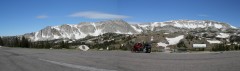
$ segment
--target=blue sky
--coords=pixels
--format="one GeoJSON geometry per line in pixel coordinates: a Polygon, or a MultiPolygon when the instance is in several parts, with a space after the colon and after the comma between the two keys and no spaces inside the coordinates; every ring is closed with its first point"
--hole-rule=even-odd
{"type": "Polygon", "coordinates": [[[192,20],[212,20],[229,23],[230,24],[237,27],[240,27],[240,0],[0,0],[0,24],[1,22],[0,30],[0,36],[9,36],[20,35],[26,33],[35,32],[47,26],[54,26],[64,24],[77,24],[81,22],[94,22],[103,20],[114,19],[122,19],[128,22],[136,23],[149,22],[159,22],[171,20],[187,19],[192,20]]]}

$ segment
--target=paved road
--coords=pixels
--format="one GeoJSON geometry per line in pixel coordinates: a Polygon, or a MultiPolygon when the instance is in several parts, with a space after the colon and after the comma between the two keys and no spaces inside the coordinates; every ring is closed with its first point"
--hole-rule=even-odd
{"type": "Polygon", "coordinates": [[[87,52],[76,50],[59,50],[37,49],[14,48],[13,48],[0,47],[0,71],[240,71],[240,51],[233,52],[215,53],[204,53],[182,54],[160,53],[152,53],[148,54],[144,53],[133,53],[126,51],[87,51],[87,52]]]}

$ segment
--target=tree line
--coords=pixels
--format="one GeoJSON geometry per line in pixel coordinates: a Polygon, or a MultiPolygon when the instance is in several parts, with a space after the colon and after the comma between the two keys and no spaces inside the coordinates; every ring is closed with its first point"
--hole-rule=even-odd
{"type": "Polygon", "coordinates": [[[48,48],[60,49],[64,48],[68,49],[69,47],[69,43],[65,41],[61,41],[57,43],[54,43],[54,41],[39,41],[33,42],[27,38],[23,36],[19,37],[14,36],[12,37],[0,37],[0,46],[13,47],[29,48],[39,48],[50,49],[48,48]]]}
{"type": "Polygon", "coordinates": [[[0,37],[0,46],[4,46],[13,47],[27,47],[25,48],[29,47],[29,43],[30,43],[28,39],[24,37],[0,37]]]}
{"type": "Polygon", "coordinates": [[[240,50],[240,36],[234,35],[232,37],[231,35],[229,39],[230,43],[226,44],[228,43],[215,44],[212,49],[212,51],[223,51],[236,50],[240,50]]]}

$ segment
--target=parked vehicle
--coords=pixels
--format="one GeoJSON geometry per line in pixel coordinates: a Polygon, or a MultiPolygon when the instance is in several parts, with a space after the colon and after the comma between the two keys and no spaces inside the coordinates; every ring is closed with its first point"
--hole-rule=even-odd
{"type": "Polygon", "coordinates": [[[151,53],[151,45],[148,43],[143,44],[141,43],[135,43],[135,44],[132,49],[132,52],[141,53],[151,53]]]}

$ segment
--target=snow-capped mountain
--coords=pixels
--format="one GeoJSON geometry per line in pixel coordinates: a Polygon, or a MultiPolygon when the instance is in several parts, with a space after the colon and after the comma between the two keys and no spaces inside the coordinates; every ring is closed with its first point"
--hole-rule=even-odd
{"type": "Polygon", "coordinates": [[[106,33],[111,33],[128,34],[136,34],[141,32],[137,31],[130,25],[126,22],[122,20],[107,20],[109,21],[93,22],[83,22],[79,24],[73,25],[69,24],[65,24],[60,26],[49,26],[37,32],[27,34],[23,35],[35,41],[44,40],[50,40],[63,38],[74,39],[79,39],[83,38],[87,36],[97,36],[106,33]]]}
{"type": "Polygon", "coordinates": [[[236,27],[230,25],[225,23],[213,21],[203,20],[171,20],[173,21],[159,22],[154,22],[147,24],[140,24],[134,25],[136,28],[137,29],[140,31],[141,28],[142,31],[145,30],[157,31],[162,30],[169,30],[170,28],[185,29],[190,29],[205,28],[209,28],[224,29],[232,28],[236,29],[236,27]]]}
{"type": "Polygon", "coordinates": [[[68,24],[66,24],[58,26],[49,26],[37,32],[30,33],[23,35],[35,41],[45,40],[49,40],[65,38],[70,39],[79,39],[84,38],[87,36],[97,36],[105,33],[109,33],[128,34],[137,34],[141,33],[145,31],[159,31],[164,30],[173,31],[175,32],[181,30],[185,31],[188,30],[200,28],[213,28],[220,29],[237,28],[225,23],[212,21],[196,20],[175,20],[163,22],[156,22],[145,24],[129,24],[126,22],[122,20],[107,20],[109,21],[93,22],[83,22],[79,24],[74,25],[68,24]]]}

